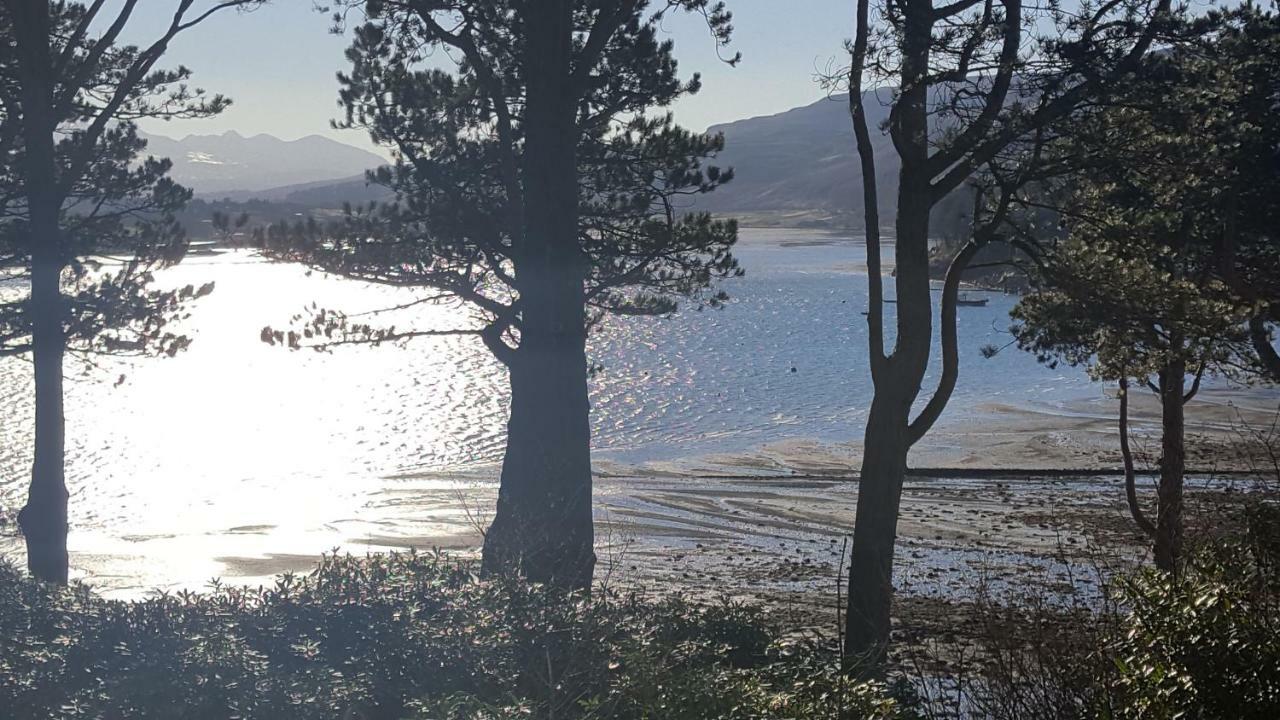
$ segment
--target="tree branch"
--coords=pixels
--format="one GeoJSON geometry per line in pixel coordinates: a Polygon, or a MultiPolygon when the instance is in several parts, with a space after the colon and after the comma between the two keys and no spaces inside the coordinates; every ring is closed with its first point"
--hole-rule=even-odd
{"type": "Polygon", "coordinates": [[[869,0],[858,0],[856,10],[856,33],[851,52],[851,66],[849,72],[849,99],[851,120],[854,128],[862,178],[864,227],[868,274],[868,309],[867,314],[871,368],[873,381],[882,374],[887,358],[884,348],[883,285],[875,157],[864,106],[863,89],[863,75],[866,65],[870,27],[869,20],[869,0]]]}
{"type": "MultiPolygon", "coordinates": [[[[1015,73],[1022,36],[1021,9],[1022,0],[1002,0],[1006,15],[1003,32],[1003,42],[996,75],[990,90],[985,94],[983,110],[949,145],[929,160],[930,173],[931,177],[951,166],[980,143],[987,135],[1004,107],[1015,73]]],[[[974,28],[974,34],[981,34],[985,27],[974,28]]]]}
{"type": "Polygon", "coordinates": [[[942,351],[942,371],[937,389],[919,415],[908,427],[908,443],[913,445],[925,436],[942,414],[952,395],[958,378],[959,362],[957,327],[957,310],[958,290],[961,278],[971,260],[985,243],[975,238],[969,240],[954,257],[948,268],[942,293],[940,327],[942,351]]]}
{"type": "Polygon", "coordinates": [[[935,196],[944,196],[957,187],[973,174],[975,170],[991,160],[1012,143],[1030,127],[1041,127],[1054,120],[1061,118],[1072,110],[1095,89],[1132,70],[1148,51],[1160,28],[1160,21],[1169,11],[1171,0],[1159,0],[1151,17],[1133,46],[1108,74],[1085,79],[1056,97],[1043,102],[1025,123],[1009,123],[1000,131],[988,136],[986,140],[975,145],[966,157],[958,160],[943,177],[934,182],[935,196]]]}
{"type": "Polygon", "coordinates": [[[1129,400],[1129,388],[1128,379],[1121,377],[1120,382],[1120,393],[1119,430],[1122,455],[1124,466],[1126,498],[1132,517],[1142,531],[1150,537],[1154,537],[1157,528],[1145,515],[1138,501],[1136,489],[1136,475],[1129,437],[1129,418],[1128,414],[1129,400]]]}
{"type": "Polygon", "coordinates": [[[1191,386],[1183,396],[1182,400],[1183,404],[1190,402],[1198,393],[1200,389],[1202,380],[1206,370],[1206,362],[1201,362],[1195,374],[1193,382],[1191,386]]]}

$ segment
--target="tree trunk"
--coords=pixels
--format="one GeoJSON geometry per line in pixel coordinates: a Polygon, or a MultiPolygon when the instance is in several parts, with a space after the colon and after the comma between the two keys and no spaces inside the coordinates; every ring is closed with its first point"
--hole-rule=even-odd
{"type": "Polygon", "coordinates": [[[911,404],[886,392],[876,391],[866,430],[849,573],[848,598],[845,620],[845,650],[846,666],[871,675],[881,666],[887,652],[891,627],[892,577],[897,520],[909,446],[907,436],[907,411],[911,404]]]}
{"type": "MultiPolygon", "coordinates": [[[[928,86],[922,80],[928,70],[933,14],[930,2],[909,2],[903,42],[902,86],[890,130],[902,161],[898,190],[895,251],[897,312],[896,344],[893,353],[879,362],[883,347],[871,347],[874,393],[865,434],[849,578],[845,655],[846,666],[864,675],[876,674],[883,668],[891,632],[892,572],[900,499],[911,441],[909,435],[910,413],[928,365],[931,344],[932,308],[928,270],[929,214],[934,202],[928,165],[928,86]]],[[[882,308],[873,306],[868,312],[880,313],[882,308]]]]}
{"type": "Polygon", "coordinates": [[[1270,381],[1280,383],[1280,356],[1272,342],[1266,318],[1258,316],[1251,319],[1249,323],[1250,338],[1260,363],[1262,370],[1270,381]]]}
{"type": "Polygon", "coordinates": [[[927,185],[922,186],[904,170],[900,183],[896,251],[898,315],[896,348],[874,377],[874,395],[866,426],[849,576],[848,607],[846,614],[846,663],[864,674],[877,673],[886,657],[891,629],[892,573],[900,500],[910,446],[910,411],[920,389],[930,355],[932,308],[928,274],[928,204],[927,185]]]}
{"type": "Polygon", "coordinates": [[[590,586],[595,562],[591,499],[591,478],[585,350],[581,342],[536,341],[526,336],[511,368],[511,412],[496,515],[484,542],[484,567],[486,572],[515,572],[532,581],[547,583],[567,589],[584,589],[590,586]],[[529,349],[533,341],[544,347],[529,349]]]}
{"type": "Polygon", "coordinates": [[[1135,465],[1129,435],[1129,408],[1130,394],[1128,377],[1122,377],[1119,382],[1119,416],[1118,429],[1124,472],[1126,499],[1131,515],[1140,530],[1150,538],[1155,539],[1156,527],[1149,519],[1143,510],[1137,495],[1135,465]]]}
{"type": "Polygon", "coordinates": [[[1162,413],[1162,453],[1160,464],[1154,555],[1157,567],[1168,572],[1176,572],[1181,553],[1183,533],[1183,495],[1185,464],[1185,432],[1184,405],[1186,367],[1184,361],[1176,361],[1160,372],[1159,385],[1162,413]]]}
{"type": "MultiPolygon", "coordinates": [[[[64,457],[63,360],[65,341],[63,334],[60,287],[61,261],[42,251],[33,263],[31,309],[33,317],[33,354],[35,397],[34,456],[32,477],[27,504],[19,513],[18,520],[26,541],[29,571],[39,579],[60,583],[67,583],[69,565],[67,549],[68,519],[68,496],[64,475],[64,457]]],[[[50,245],[57,236],[56,211],[50,234],[48,221],[32,222],[31,228],[39,246],[50,245]]]]}
{"type": "Polygon", "coordinates": [[[60,243],[59,221],[61,198],[55,175],[56,160],[53,133],[57,123],[54,116],[49,43],[49,3],[41,1],[16,3],[12,15],[18,44],[19,74],[22,79],[23,129],[26,147],[25,168],[29,214],[27,236],[31,257],[31,291],[29,311],[32,334],[35,393],[34,462],[27,504],[17,517],[27,545],[29,572],[41,580],[64,583],[68,580],[67,530],[68,500],[64,474],[63,360],[65,341],[60,280],[64,264],[60,243]]]}
{"type": "Polygon", "coordinates": [[[519,315],[519,346],[509,363],[512,397],[507,443],[496,515],[484,544],[485,572],[519,572],[529,579],[568,589],[589,589],[595,562],[591,501],[590,429],[587,379],[584,281],[587,265],[578,241],[577,131],[570,61],[572,42],[571,4],[565,0],[552,0],[527,13],[527,83],[524,160],[524,240],[514,253],[519,315]]]}

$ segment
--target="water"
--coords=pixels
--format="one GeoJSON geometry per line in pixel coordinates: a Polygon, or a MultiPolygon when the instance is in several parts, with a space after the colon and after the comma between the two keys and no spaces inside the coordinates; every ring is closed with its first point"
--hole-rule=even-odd
{"type": "MultiPolygon", "coordinates": [[[[331,353],[289,352],[259,342],[263,325],[284,326],[295,312],[312,302],[356,312],[405,302],[406,291],[375,288],[256,260],[242,252],[193,257],[164,276],[167,283],[216,281],[216,291],[197,304],[188,323],[194,345],[176,359],[98,360],[95,368],[68,360],[67,419],[73,565],[94,568],[95,579],[128,574],[145,557],[149,581],[201,572],[220,573],[218,554],[315,553],[345,538],[397,532],[379,509],[395,504],[396,483],[414,482],[414,492],[450,491],[449,473],[485,472],[501,457],[506,408],[504,371],[472,337],[423,338],[402,346],[340,348],[331,353]]],[[[841,442],[860,438],[870,397],[866,350],[864,247],[857,241],[812,231],[748,230],[738,253],[747,276],[725,284],[733,299],[724,310],[684,311],[671,319],[610,319],[590,341],[590,359],[604,367],[591,381],[595,458],[630,465],[742,451],[794,437],[841,442]]],[[[988,306],[960,308],[961,379],[948,420],[963,421],[966,409],[994,401],[1036,409],[1056,409],[1103,392],[1077,369],[1049,370],[1014,349],[984,360],[978,348],[1005,344],[1012,297],[991,293],[988,306]]],[[[12,514],[23,502],[30,464],[30,365],[9,358],[0,364],[0,402],[7,411],[0,433],[0,506],[12,514]]],[[[463,308],[428,306],[390,318],[399,327],[460,327],[469,321],[463,308]]],[[[459,519],[442,511],[411,530],[419,535],[444,537],[456,529],[459,519]]],[[[21,546],[11,536],[4,545],[11,553],[21,546]]]]}

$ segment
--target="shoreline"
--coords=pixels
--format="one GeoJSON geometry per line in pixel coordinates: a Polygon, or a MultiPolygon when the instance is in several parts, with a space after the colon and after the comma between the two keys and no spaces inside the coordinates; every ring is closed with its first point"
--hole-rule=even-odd
{"type": "MultiPolygon", "coordinates": [[[[340,397],[356,404],[296,405],[314,386],[290,384],[303,376],[295,359],[264,353],[256,337],[223,346],[254,358],[271,420],[259,433],[226,435],[226,451],[206,445],[160,456],[167,472],[139,479],[128,459],[115,468],[116,485],[98,485],[92,473],[80,473],[70,539],[74,572],[113,597],[139,597],[155,589],[200,588],[210,576],[244,584],[268,582],[276,572],[308,570],[320,553],[337,547],[355,553],[441,546],[462,554],[475,551],[496,496],[501,442],[479,425],[433,425],[395,407],[419,397],[418,380],[447,389],[456,384],[448,363],[423,363],[421,355],[342,358],[339,364],[377,362],[381,377],[414,377],[374,407],[355,402],[387,392],[386,380],[340,397]],[[288,453],[321,457],[298,473],[288,453]],[[402,458],[429,458],[435,467],[396,467],[402,458]],[[268,465],[218,462],[227,458],[268,458],[268,465]],[[327,456],[323,432],[344,440],[327,456]],[[294,417],[325,418],[323,423],[292,423],[294,417]]],[[[789,562],[810,559],[805,574],[839,566],[826,555],[754,546],[751,536],[763,527],[813,544],[838,545],[852,525],[866,406],[865,384],[832,385],[864,370],[843,365],[864,343],[813,356],[805,335],[769,335],[771,345],[789,348],[751,375],[724,375],[743,386],[768,390],[751,396],[699,390],[687,404],[666,407],[666,397],[613,392],[603,416],[629,428],[670,421],[669,432],[619,436],[616,430],[592,452],[602,559],[623,545],[650,548],[649,566],[661,567],[709,542],[755,548],[759,561],[749,572],[769,580],[744,590],[765,595],[798,591],[789,562]],[[648,403],[663,404],[657,413],[632,412],[648,403]]],[[[974,539],[1012,532],[1001,553],[1043,565],[1050,549],[1008,505],[1072,508],[1072,502],[1093,508],[1090,521],[1113,527],[1124,521],[1113,391],[1073,369],[1035,375],[1035,384],[965,361],[952,405],[910,456],[902,534],[922,542],[946,527],[974,539]],[[907,519],[925,501],[936,507],[932,518],[907,519]],[[1005,527],[983,524],[999,516],[1005,527]]],[[[812,287],[817,295],[793,294],[830,310],[848,329],[858,325],[858,240],[836,232],[746,233],[742,242],[777,279],[755,290],[759,298],[774,298],[781,288],[812,287]],[[839,245],[835,253],[813,254],[813,245],[839,245]]],[[[1266,463],[1239,453],[1243,427],[1274,431],[1280,392],[1208,383],[1186,412],[1190,472],[1231,482],[1266,463]]],[[[190,400],[223,410],[223,419],[194,430],[158,423],[148,435],[110,437],[87,462],[92,471],[144,440],[168,450],[193,434],[219,439],[246,405],[233,394],[207,393],[190,400]]],[[[253,294],[267,280],[307,283],[275,266],[248,264],[253,273],[228,276],[242,292],[211,295],[237,300],[210,317],[237,317],[269,300],[253,294]]],[[[1159,409],[1146,392],[1134,395],[1132,429],[1145,490],[1158,446],[1159,409]]],[[[119,393],[188,390],[178,367],[221,368],[222,355],[199,356],[197,351],[142,377],[119,393]]],[[[0,517],[0,553],[21,563],[23,549],[12,515],[26,490],[16,465],[0,517]]],[[[697,374],[686,359],[705,346],[668,347],[662,387],[681,397],[697,374]]],[[[637,582],[677,590],[693,587],[706,562],[693,559],[676,574],[639,575],[637,582]]],[[[502,393],[501,373],[457,392],[456,408],[502,393]]],[[[697,330],[720,327],[720,351],[739,365],[739,335],[711,322],[697,330]]],[[[617,376],[655,385],[647,364],[621,364],[617,376]]],[[[904,546],[903,552],[955,559],[957,551],[904,546]]],[[[1032,372],[1025,362],[1003,365],[1003,373],[1032,372]]],[[[303,365],[323,380],[336,371],[303,365]]],[[[732,577],[710,585],[735,590],[732,577]]]]}
{"type": "MultiPolygon", "coordinates": [[[[755,598],[818,597],[834,582],[838,541],[850,534],[858,488],[859,443],[794,438],[743,452],[629,464],[600,457],[593,468],[601,578],[623,577],[610,556],[638,552],[647,560],[626,584],[692,592],[708,586],[694,580],[711,572],[718,579],[709,586],[755,598]],[[743,583],[716,570],[734,566],[742,556],[755,556],[743,583]],[[784,551],[781,538],[790,538],[792,549],[784,551]]],[[[1004,536],[998,547],[1004,568],[1052,565],[1057,541],[1047,544],[1042,525],[1060,525],[1049,508],[1075,523],[1056,527],[1082,543],[1092,527],[1106,527],[1111,538],[1124,536],[1127,519],[1113,433],[1095,403],[1054,413],[990,405],[942,422],[914,454],[904,493],[899,560],[957,584],[959,566],[971,569],[975,551],[995,549],[988,537],[1004,536]],[[983,431],[973,433],[975,412],[983,431]],[[956,536],[973,542],[956,546],[956,536]]],[[[71,541],[76,575],[112,598],[137,598],[155,590],[200,589],[211,576],[239,584],[264,584],[280,572],[306,572],[324,551],[365,552],[439,548],[464,555],[476,552],[496,497],[498,466],[486,464],[453,471],[409,471],[377,477],[352,498],[343,515],[291,523],[287,508],[276,523],[233,524],[220,530],[123,531],[104,527],[73,527],[71,541]]],[[[1224,460],[1233,439],[1222,402],[1207,402],[1188,408],[1189,492],[1241,484],[1256,471],[1224,460]]],[[[0,552],[20,562],[22,542],[13,524],[0,525],[0,552]]],[[[1139,471],[1145,493],[1155,469],[1147,465],[1139,471]]],[[[1142,544],[1129,537],[1123,552],[1140,551],[1142,544]]],[[[1150,418],[1138,417],[1139,438],[1150,418]]]]}

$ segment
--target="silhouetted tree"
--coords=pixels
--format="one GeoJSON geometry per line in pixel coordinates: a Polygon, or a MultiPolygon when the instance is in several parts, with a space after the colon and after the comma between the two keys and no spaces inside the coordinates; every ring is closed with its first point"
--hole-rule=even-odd
{"type": "Polygon", "coordinates": [[[869,344],[874,393],[866,427],[849,580],[845,651],[850,663],[869,673],[881,668],[889,643],[894,547],[901,494],[909,449],[927,433],[947,404],[959,373],[954,313],[959,274],[983,245],[994,240],[1009,193],[1002,192],[988,218],[975,218],[974,237],[957,252],[949,270],[941,309],[943,353],[939,386],[915,418],[911,417],[929,363],[934,309],[929,286],[930,209],[1007,151],[1052,121],[1071,114],[1131,68],[1146,53],[1170,6],[1169,0],[1109,0],[1072,6],[1024,4],[1019,0],[957,0],[949,4],[927,0],[889,0],[881,5],[873,27],[870,0],[858,0],[848,82],[851,114],[860,159],[869,278],[869,344]],[[895,233],[897,320],[893,350],[885,352],[884,295],[874,150],[864,108],[864,82],[896,84],[887,128],[901,161],[895,233]]]}
{"type": "Polygon", "coordinates": [[[435,334],[475,333],[508,370],[512,398],[496,515],[485,537],[483,561],[486,572],[516,571],[533,580],[570,588],[589,587],[594,567],[586,336],[604,314],[659,315],[672,313],[684,297],[718,306],[724,294],[708,291],[716,280],[741,273],[729,250],[736,239],[736,224],[681,210],[688,195],[711,192],[731,176],[706,163],[722,148],[722,138],[688,132],[654,111],[698,90],[699,78],[679,79],[670,41],[659,39],[660,23],[674,11],[700,14],[720,46],[729,41],[730,17],[721,4],[700,0],[578,0],[455,2],[407,0],[363,3],[368,21],[358,27],[348,55],[353,69],[341,77],[347,127],[367,128],[374,141],[391,148],[393,164],[370,174],[371,180],[395,190],[398,202],[351,212],[342,223],[324,227],[314,222],[270,229],[261,238],[268,254],[367,282],[431,289],[424,303],[446,297],[464,300],[482,319],[477,328],[400,330],[349,322],[340,312],[314,312],[301,332],[264,330],[265,341],[295,344],[396,340],[435,334]],[[431,67],[438,58],[455,59],[449,71],[431,67]]]}
{"type": "Polygon", "coordinates": [[[1266,329],[1278,299],[1275,273],[1280,212],[1280,117],[1275,113],[1280,96],[1280,35],[1275,17],[1248,6],[1199,20],[1187,34],[1194,39],[1144,61],[1133,75],[1118,85],[1107,102],[1062,124],[1050,155],[1069,171],[1028,201],[1055,209],[1066,238],[1047,244],[1028,232],[1021,244],[1035,260],[1034,289],[1016,306],[1014,333],[1020,346],[1035,353],[1042,362],[1087,366],[1095,378],[1120,382],[1120,433],[1126,473],[1126,493],[1135,522],[1152,538],[1157,566],[1175,572],[1181,554],[1185,423],[1183,406],[1196,395],[1204,374],[1268,375],[1265,351],[1274,353],[1266,329]],[[1149,388],[1160,397],[1162,446],[1155,521],[1149,520],[1138,499],[1128,435],[1130,381],[1149,388]]]}
{"type": "Polygon", "coordinates": [[[221,111],[228,102],[187,87],[188,69],[160,70],[154,68],[175,36],[220,10],[253,5],[258,0],[227,0],[195,10],[195,0],[178,0],[170,4],[171,21],[161,36],[148,47],[134,47],[117,41],[137,10],[138,0],[123,0],[109,16],[101,0],[86,5],[42,0],[3,0],[0,4],[0,98],[2,108],[0,191],[0,260],[7,278],[25,285],[30,291],[0,308],[0,340],[5,354],[28,354],[33,361],[35,386],[34,464],[29,497],[18,518],[27,545],[29,570],[42,580],[67,581],[67,493],[64,477],[63,363],[65,352],[156,352],[172,355],[188,342],[164,328],[185,302],[209,288],[151,289],[152,270],[180,260],[186,244],[169,217],[191,194],[167,179],[168,161],[139,158],[145,147],[133,123],[140,118],[202,117],[221,111]],[[124,261],[102,261],[106,255],[125,255],[124,261]]]}

